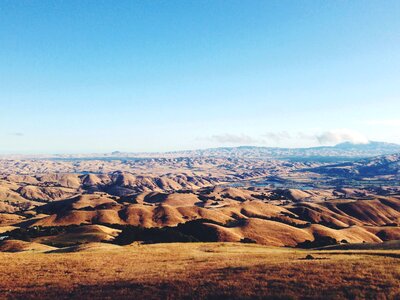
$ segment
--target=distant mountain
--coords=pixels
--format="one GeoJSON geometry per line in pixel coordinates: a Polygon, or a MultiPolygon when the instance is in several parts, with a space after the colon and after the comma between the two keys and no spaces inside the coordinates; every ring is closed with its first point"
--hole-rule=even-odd
{"type": "Polygon", "coordinates": [[[289,148],[267,147],[248,146],[215,148],[189,151],[181,151],[170,153],[171,154],[183,156],[209,156],[258,158],[299,159],[304,159],[308,160],[312,159],[319,160],[323,158],[361,158],[372,157],[382,155],[400,153],[400,145],[391,143],[379,142],[372,141],[365,144],[355,144],[348,142],[343,143],[333,146],[324,146],[305,148],[289,148]]]}
{"type": "Polygon", "coordinates": [[[400,154],[392,154],[390,155],[381,156],[360,160],[355,162],[351,162],[339,164],[324,166],[312,169],[313,171],[318,173],[336,176],[355,177],[363,177],[386,176],[394,176],[400,178],[400,154]]]}
{"type": "Polygon", "coordinates": [[[370,141],[369,143],[363,144],[356,144],[349,142],[340,143],[333,147],[337,149],[353,150],[354,151],[358,150],[363,151],[380,151],[384,152],[385,151],[390,152],[394,151],[395,152],[399,151],[400,147],[400,145],[393,143],[370,141]]]}
{"type": "Polygon", "coordinates": [[[268,147],[250,146],[224,147],[182,151],[164,152],[128,152],[114,151],[110,153],[74,154],[34,155],[8,155],[2,157],[9,159],[41,159],[45,158],[65,160],[65,159],[80,160],[112,160],[125,159],[148,158],[169,158],[188,157],[192,158],[199,157],[236,158],[269,159],[288,159],[302,161],[337,162],[390,154],[400,153],[400,144],[371,141],[369,143],[363,144],[355,144],[348,142],[338,144],[334,146],[324,146],[304,148],[290,148],[268,147]]]}

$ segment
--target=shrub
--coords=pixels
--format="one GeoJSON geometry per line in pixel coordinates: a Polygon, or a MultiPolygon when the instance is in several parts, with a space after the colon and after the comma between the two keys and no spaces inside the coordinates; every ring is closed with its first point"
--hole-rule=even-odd
{"type": "Polygon", "coordinates": [[[317,248],[333,245],[337,245],[338,243],[338,241],[332,237],[326,236],[315,235],[314,239],[313,241],[307,240],[301,243],[299,243],[298,242],[297,247],[306,249],[317,248]]]}
{"type": "Polygon", "coordinates": [[[246,237],[242,239],[239,241],[242,243],[258,243],[256,241],[250,238],[246,238],[246,237]]]}

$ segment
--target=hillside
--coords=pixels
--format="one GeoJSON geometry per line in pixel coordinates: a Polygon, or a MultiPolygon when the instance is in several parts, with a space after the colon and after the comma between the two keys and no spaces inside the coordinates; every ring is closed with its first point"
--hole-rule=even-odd
{"type": "Polygon", "coordinates": [[[391,143],[370,141],[369,143],[363,144],[355,144],[348,142],[338,144],[334,146],[323,146],[304,148],[289,148],[267,147],[246,146],[236,147],[227,147],[207,149],[202,150],[184,151],[173,152],[172,154],[182,156],[200,156],[223,157],[236,157],[269,158],[286,159],[319,160],[331,157],[333,158],[344,159],[379,156],[378,155],[392,154],[400,152],[400,145],[391,143]]]}
{"type": "Polygon", "coordinates": [[[298,299],[300,294],[312,299],[341,299],[388,298],[399,293],[398,279],[400,275],[398,265],[399,251],[376,250],[372,251],[309,251],[280,248],[270,248],[259,245],[228,243],[179,243],[144,245],[135,244],[122,247],[101,243],[92,243],[55,250],[33,250],[18,254],[0,253],[0,289],[3,297],[23,299],[143,299],[185,299],[192,298],[194,290],[198,299],[267,299],[271,298],[298,299]],[[305,259],[310,253],[314,259],[309,260],[305,259]],[[29,265],[29,273],[25,270],[29,265]]]}
{"type": "Polygon", "coordinates": [[[394,176],[395,178],[399,178],[400,170],[400,154],[391,154],[393,155],[380,156],[367,159],[359,160],[360,161],[346,163],[323,166],[312,169],[313,172],[335,176],[355,177],[356,178],[365,177],[388,176],[394,176]]]}
{"type": "Polygon", "coordinates": [[[400,196],[381,196],[367,190],[307,190],[309,191],[256,188],[209,187],[187,192],[146,191],[122,196],[113,196],[103,192],[94,192],[90,194],[78,194],[68,199],[40,202],[26,209],[20,208],[17,218],[12,218],[15,214],[3,212],[1,225],[8,229],[3,230],[3,236],[13,239],[20,239],[30,242],[43,243],[50,246],[92,242],[108,241],[125,244],[135,241],[215,241],[233,242],[248,241],[271,246],[310,247],[341,243],[379,242],[400,239],[400,196]]]}
{"type": "MultiPolygon", "coordinates": [[[[268,159],[208,157],[154,158],[131,160],[14,160],[1,160],[3,173],[0,177],[0,239],[13,240],[59,247],[102,242],[124,245],[134,242],[156,243],[163,242],[233,242],[256,243],[271,246],[309,248],[352,243],[378,243],[400,239],[400,187],[391,183],[398,173],[400,159],[398,153],[347,163],[331,165],[312,162],[295,162],[268,159]],[[373,184],[353,183],[347,178],[360,178],[373,184]],[[338,179],[350,183],[345,187],[337,184],[338,179]],[[128,171],[114,171],[121,167],[128,171]],[[94,168],[102,172],[91,172],[94,168]]],[[[335,148],[354,149],[355,145],[343,144],[335,148]]]]}

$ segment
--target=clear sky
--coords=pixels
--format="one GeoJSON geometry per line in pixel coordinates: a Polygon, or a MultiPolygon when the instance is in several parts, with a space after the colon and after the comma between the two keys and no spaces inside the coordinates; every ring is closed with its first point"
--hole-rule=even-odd
{"type": "Polygon", "coordinates": [[[160,151],[236,145],[301,146],[332,144],[346,140],[357,142],[376,140],[400,143],[400,1],[233,1],[187,1],[82,1],[27,1],[1,0],[0,5],[0,153],[36,153],[128,151],[160,151]]]}

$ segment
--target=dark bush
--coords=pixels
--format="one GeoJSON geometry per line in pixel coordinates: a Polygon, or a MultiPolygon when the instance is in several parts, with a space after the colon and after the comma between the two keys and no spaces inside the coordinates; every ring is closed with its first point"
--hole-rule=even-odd
{"type": "Polygon", "coordinates": [[[48,227],[36,226],[24,228],[18,228],[2,234],[8,236],[8,239],[16,239],[26,241],[30,241],[34,238],[48,236],[54,236],[63,233],[69,232],[79,227],[79,225],[71,225],[67,226],[54,226],[48,227]]]}
{"type": "Polygon", "coordinates": [[[242,243],[258,243],[256,241],[250,238],[244,238],[239,241],[242,243]]]}
{"type": "Polygon", "coordinates": [[[301,243],[299,243],[298,242],[297,247],[306,249],[317,248],[333,245],[337,245],[338,243],[338,241],[332,237],[326,236],[315,235],[314,240],[314,241],[307,240],[301,243]]]}
{"type": "Polygon", "coordinates": [[[131,243],[135,241],[141,241],[149,243],[160,243],[183,242],[198,242],[198,240],[192,236],[183,233],[179,231],[174,228],[169,227],[159,228],[146,228],[134,226],[125,226],[122,231],[113,242],[115,244],[122,245],[126,245],[131,243]]]}

